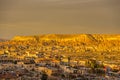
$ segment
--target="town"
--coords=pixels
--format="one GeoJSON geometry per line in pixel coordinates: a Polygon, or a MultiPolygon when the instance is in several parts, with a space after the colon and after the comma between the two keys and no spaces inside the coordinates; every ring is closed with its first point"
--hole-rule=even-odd
{"type": "MultiPolygon", "coordinates": [[[[120,47],[118,42],[118,44],[113,44],[112,42],[112,46],[114,45],[114,47],[108,49],[111,45],[111,43],[107,44],[105,42],[101,42],[94,38],[89,35],[89,38],[93,40],[94,43],[90,42],[90,40],[86,39],[86,35],[82,36],[84,38],[80,38],[84,41],[74,39],[70,40],[62,39],[64,40],[39,40],[39,38],[35,36],[35,40],[30,38],[26,40],[21,40],[17,38],[19,40],[13,40],[2,42],[0,42],[0,80],[120,80],[120,62],[119,58],[120,54],[120,47]],[[95,44],[99,43],[99,44],[98,48],[95,44]],[[102,48],[99,46],[104,45],[104,47],[102,48]]],[[[20,38],[23,39],[27,39],[25,38],[20,38]]]]}

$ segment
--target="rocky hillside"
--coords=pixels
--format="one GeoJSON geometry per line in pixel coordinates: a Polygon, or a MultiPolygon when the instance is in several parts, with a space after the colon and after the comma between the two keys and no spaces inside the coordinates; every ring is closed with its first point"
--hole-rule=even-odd
{"type": "Polygon", "coordinates": [[[116,35],[100,34],[45,34],[47,35],[43,35],[27,36],[17,36],[12,39],[12,41],[22,41],[27,42],[25,41],[29,42],[27,41],[37,42],[37,44],[40,44],[44,46],[73,46],[71,47],[75,46],[73,47],[77,46],[82,47],[80,48],[84,50],[86,49],[94,51],[98,50],[97,51],[111,50],[110,51],[112,50],[113,51],[115,50],[120,51],[120,35],[116,35]]]}
{"type": "Polygon", "coordinates": [[[24,41],[31,40],[35,40],[34,36],[16,36],[11,40],[18,41],[24,41]]]}
{"type": "Polygon", "coordinates": [[[34,40],[35,41],[36,40],[40,40],[38,41],[43,40],[66,40],[64,41],[74,40],[72,41],[78,40],[83,42],[87,42],[92,41],[92,42],[107,41],[120,41],[120,35],[112,35],[98,34],[45,34],[47,35],[42,35],[28,36],[16,36],[11,40],[19,41],[34,40]]]}
{"type": "MultiPolygon", "coordinates": [[[[55,53],[69,55],[69,54],[72,55],[76,56],[76,54],[82,59],[94,58],[100,60],[105,60],[109,61],[111,60],[116,62],[118,59],[120,63],[120,35],[116,35],[100,34],[45,34],[47,35],[43,35],[25,36],[15,36],[12,40],[5,42],[0,42],[1,51],[7,50],[13,52],[20,53],[20,55],[22,55],[26,53],[26,51],[28,51],[32,54],[36,52],[42,52],[54,54],[55,53]]],[[[4,52],[0,52],[2,53],[4,52]]]]}

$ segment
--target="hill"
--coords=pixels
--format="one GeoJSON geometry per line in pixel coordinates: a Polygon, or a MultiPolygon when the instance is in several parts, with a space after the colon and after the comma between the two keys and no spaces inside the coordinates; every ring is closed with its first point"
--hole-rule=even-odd
{"type": "Polygon", "coordinates": [[[72,41],[78,40],[82,42],[83,40],[83,42],[87,42],[91,41],[91,42],[106,41],[120,41],[120,35],[115,35],[101,34],[45,34],[47,35],[42,35],[28,36],[16,36],[11,40],[20,41],[33,40],[33,41],[38,40],[47,40],[45,41],[50,40],[66,40],[64,41],[74,40],[72,41]]]}
{"type": "MultiPolygon", "coordinates": [[[[69,56],[69,55],[78,57],[80,59],[87,59],[94,58],[98,60],[116,62],[120,63],[120,35],[118,34],[114,35],[116,34],[45,34],[47,35],[42,35],[24,36],[15,36],[12,40],[5,42],[0,42],[1,49],[3,51],[7,49],[9,51],[12,53],[13,52],[17,54],[22,55],[26,54],[26,52],[30,52],[30,54],[35,54],[39,52],[54,54],[63,55],[69,56]]],[[[0,52],[2,53],[4,52],[0,52]]]]}

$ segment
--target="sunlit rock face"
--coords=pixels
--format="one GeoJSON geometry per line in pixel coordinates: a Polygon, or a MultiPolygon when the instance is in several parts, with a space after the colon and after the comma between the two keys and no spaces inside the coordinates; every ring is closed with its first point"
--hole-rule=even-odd
{"type": "Polygon", "coordinates": [[[28,36],[16,36],[11,40],[15,40],[18,41],[19,39],[19,41],[34,40],[38,39],[41,40],[61,40],[66,41],[69,40],[67,41],[72,40],[70,41],[74,40],[72,41],[78,40],[82,42],[93,42],[97,41],[95,42],[100,41],[120,41],[120,35],[114,35],[100,34],[45,34],[47,35],[42,35],[28,36]]]}
{"type": "Polygon", "coordinates": [[[28,41],[37,42],[37,44],[40,44],[44,46],[44,45],[51,46],[70,46],[74,47],[78,46],[82,50],[99,51],[104,51],[108,50],[109,51],[113,51],[115,50],[120,51],[120,35],[100,34],[45,34],[47,35],[42,35],[26,36],[17,36],[12,39],[12,41],[24,41],[24,42],[28,41]]]}
{"type": "Polygon", "coordinates": [[[20,41],[24,41],[31,40],[35,40],[35,38],[31,36],[16,36],[11,40],[20,41]]]}

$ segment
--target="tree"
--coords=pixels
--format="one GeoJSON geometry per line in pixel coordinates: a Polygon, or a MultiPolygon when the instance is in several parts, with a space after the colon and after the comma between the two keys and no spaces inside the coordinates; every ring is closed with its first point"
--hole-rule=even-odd
{"type": "Polygon", "coordinates": [[[17,63],[16,59],[15,61],[13,61],[14,64],[18,64],[17,63]]]}
{"type": "Polygon", "coordinates": [[[47,72],[43,72],[41,79],[42,80],[47,80],[48,76],[46,73],[47,72]]]}
{"type": "Polygon", "coordinates": [[[98,64],[96,60],[87,60],[85,64],[86,64],[87,67],[96,68],[102,68],[103,66],[103,64],[98,64]]]}
{"type": "Polygon", "coordinates": [[[68,66],[70,66],[70,64],[71,56],[68,56],[68,66]]]}

